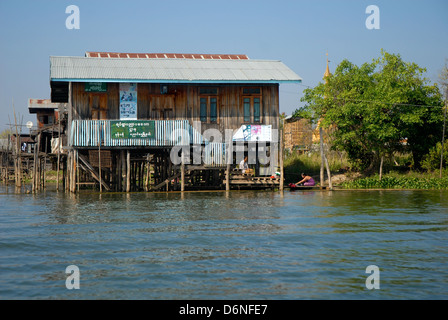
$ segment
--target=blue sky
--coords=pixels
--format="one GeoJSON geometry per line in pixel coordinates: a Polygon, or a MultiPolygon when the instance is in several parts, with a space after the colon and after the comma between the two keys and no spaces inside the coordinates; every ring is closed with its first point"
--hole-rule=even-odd
{"type": "Polygon", "coordinates": [[[253,59],[274,59],[282,61],[304,79],[302,84],[281,84],[280,89],[280,111],[289,114],[304,104],[299,101],[306,86],[315,86],[322,78],[326,64],[326,54],[328,50],[331,71],[345,58],[358,65],[378,57],[382,48],[391,53],[399,53],[405,61],[414,62],[428,70],[426,76],[434,83],[448,56],[448,18],[448,0],[413,1],[409,0],[382,1],[378,0],[317,0],[297,1],[231,0],[224,1],[206,0],[137,1],[93,0],[86,1],[36,0],[0,0],[0,130],[8,128],[9,118],[13,119],[12,100],[17,113],[24,122],[30,120],[35,122],[35,115],[28,114],[27,103],[28,98],[49,98],[49,55],[83,56],[86,51],[193,53],[221,53],[246,54],[253,59]],[[364,24],[368,16],[365,12],[368,5],[377,5],[380,10],[380,30],[368,30],[364,24]],[[80,10],[80,30],[68,30],[64,24],[69,15],[64,12],[68,5],[77,5],[80,10]]]}

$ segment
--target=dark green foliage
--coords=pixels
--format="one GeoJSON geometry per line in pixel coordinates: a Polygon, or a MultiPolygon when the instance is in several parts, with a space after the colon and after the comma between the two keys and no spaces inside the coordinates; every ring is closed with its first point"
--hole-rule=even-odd
{"type": "MultiPolygon", "coordinates": [[[[422,162],[422,167],[425,169],[429,171],[438,170],[440,167],[442,145],[439,141],[439,143],[437,143],[435,147],[431,148],[428,154],[423,157],[422,162]]],[[[443,161],[442,165],[443,169],[448,167],[448,141],[447,139],[444,143],[443,161]]]]}
{"type": "Polygon", "coordinates": [[[378,176],[363,178],[343,183],[343,188],[354,189],[376,189],[374,188],[384,189],[448,189],[448,177],[441,178],[428,178],[406,177],[397,177],[389,176],[383,177],[380,181],[378,176]]]}
{"type": "Polygon", "coordinates": [[[361,66],[357,66],[347,60],[342,61],[331,76],[326,79],[327,83],[321,83],[313,89],[305,89],[302,100],[307,104],[300,113],[312,112],[315,118],[323,119],[322,124],[323,128],[332,128],[331,142],[334,149],[345,151],[353,167],[363,171],[368,171],[378,166],[380,159],[394,153],[409,150],[412,154],[415,168],[419,168],[423,157],[441,138],[443,116],[442,107],[442,98],[438,88],[435,84],[430,84],[423,76],[425,70],[414,63],[404,62],[399,55],[395,55],[382,51],[381,57],[370,63],[365,63],[361,66]]]}

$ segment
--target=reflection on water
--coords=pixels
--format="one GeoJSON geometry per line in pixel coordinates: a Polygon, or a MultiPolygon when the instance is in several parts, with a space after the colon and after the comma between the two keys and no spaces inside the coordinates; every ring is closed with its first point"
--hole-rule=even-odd
{"type": "Polygon", "coordinates": [[[448,255],[448,193],[444,191],[395,191],[273,192],[131,193],[96,193],[86,192],[74,195],[49,191],[39,194],[16,194],[2,186],[0,192],[0,299],[71,299],[76,298],[93,299],[448,299],[448,274],[446,266],[448,255]],[[81,290],[65,289],[65,267],[77,264],[81,273],[81,290]],[[381,290],[366,290],[366,266],[374,264],[381,269],[381,290]]]}

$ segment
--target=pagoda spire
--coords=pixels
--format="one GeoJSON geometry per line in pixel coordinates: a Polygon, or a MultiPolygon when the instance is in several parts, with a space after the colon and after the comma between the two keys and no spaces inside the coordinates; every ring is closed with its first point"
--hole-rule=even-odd
{"type": "Polygon", "coordinates": [[[328,52],[326,53],[327,59],[326,70],[324,74],[324,79],[325,79],[331,75],[329,68],[328,52]]]}

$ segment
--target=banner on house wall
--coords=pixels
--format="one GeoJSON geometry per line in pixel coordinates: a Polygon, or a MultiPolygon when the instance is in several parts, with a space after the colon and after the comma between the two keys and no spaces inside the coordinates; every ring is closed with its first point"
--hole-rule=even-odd
{"type": "Polygon", "coordinates": [[[120,95],[120,120],[137,120],[137,83],[120,83],[119,87],[120,95]]]}
{"type": "Polygon", "coordinates": [[[110,123],[110,133],[112,139],[136,139],[155,138],[155,120],[122,121],[115,121],[111,120],[110,123]]]}
{"type": "Polygon", "coordinates": [[[85,85],[85,92],[107,92],[107,83],[101,82],[86,82],[85,85]]]}
{"type": "Polygon", "coordinates": [[[271,141],[272,136],[271,132],[272,126],[270,125],[242,125],[234,135],[233,137],[233,141],[271,141]]]}

